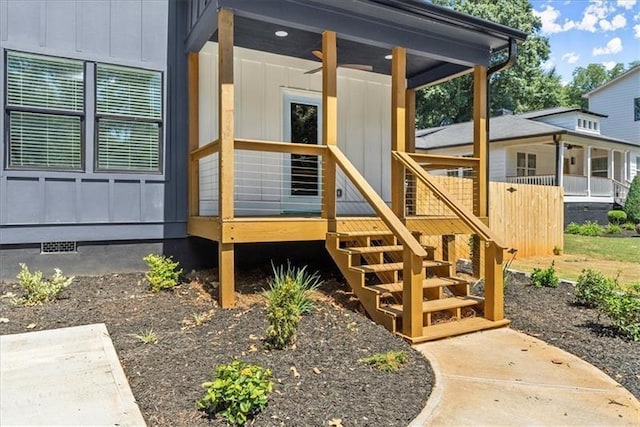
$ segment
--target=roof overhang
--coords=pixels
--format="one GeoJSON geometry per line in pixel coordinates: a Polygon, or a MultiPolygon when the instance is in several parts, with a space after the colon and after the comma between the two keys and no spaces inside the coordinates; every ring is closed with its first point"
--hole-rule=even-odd
{"type": "Polygon", "coordinates": [[[187,51],[199,51],[207,40],[217,40],[217,9],[224,8],[233,10],[235,17],[235,46],[312,60],[318,60],[310,52],[321,48],[321,33],[326,30],[336,31],[338,39],[338,63],[371,65],[376,73],[391,74],[391,61],[385,58],[395,46],[407,48],[407,71],[408,87],[415,88],[464,73],[476,65],[490,66],[491,53],[507,48],[512,41],[523,41],[527,36],[523,32],[420,1],[377,0],[211,0],[204,8],[190,9],[191,29],[186,40],[187,51]],[[274,36],[277,30],[288,32],[287,38],[274,36]]]}

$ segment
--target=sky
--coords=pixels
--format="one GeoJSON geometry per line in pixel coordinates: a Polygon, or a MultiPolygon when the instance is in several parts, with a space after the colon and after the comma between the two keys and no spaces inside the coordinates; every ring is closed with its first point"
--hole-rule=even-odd
{"type": "Polygon", "coordinates": [[[550,39],[551,51],[550,59],[544,65],[546,69],[555,68],[565,84],[571,81],[573,71],[578,67],[585,67],[591,63],[601,63],[609,70],[617,63],[624,63],[626,68],[629,62],[640,59],[640,0],[530,0],[534,13],[542,22],[542,34],[550,39]]]}

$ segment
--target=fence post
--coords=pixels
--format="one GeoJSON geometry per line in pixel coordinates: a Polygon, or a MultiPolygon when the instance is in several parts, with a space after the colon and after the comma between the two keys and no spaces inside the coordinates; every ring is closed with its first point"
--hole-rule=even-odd
{"type": "Polygon", "coordinates": [[[423,327],[423,314],[422,310],[423,292],[422,284],[423,280],[423,257],[415,255],[410,249],[405,247],[403,254],[403,262],[404,266],[403,273],[403,296],[402,333],[406,336],[411,338],[421,336],[423,327]]]}

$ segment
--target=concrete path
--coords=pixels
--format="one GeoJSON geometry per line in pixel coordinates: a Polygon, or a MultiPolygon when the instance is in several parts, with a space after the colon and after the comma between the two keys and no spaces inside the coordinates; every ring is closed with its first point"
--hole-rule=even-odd
{"type": "Polygon", "coordinates": [[[145,422],[132,394],[105,325],[96,324],[84,326],[11,335],[0,336],[0,426],[20,425],[97,425],[144,426],[145,422]]]}
{"type": "Polygon", "coordinates": [[[414,347],[422,352],[431,363],[436,375],[436,384],[424,411],[411,423],[410,427],[427,426],[516,426],[521,425],[556,426],[640,426],[640,402],[629,392],[601,371],[577,357],[537,339],[508,328],[502,328],[418,345],[414,347]]]}

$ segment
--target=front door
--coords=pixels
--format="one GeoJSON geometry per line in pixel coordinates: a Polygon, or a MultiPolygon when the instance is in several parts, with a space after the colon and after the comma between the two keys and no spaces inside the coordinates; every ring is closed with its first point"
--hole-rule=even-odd
{"type": "MultiPolygon", "coordinates": [[[[287,154],[284,161],[283,198],[283,213],[293,212],[300,213],[317,213],[321,211],[321,159],[312,155],[287,154]]],[[[305,144],[321,144],[320,122],[321,118],[321,104],[319,96],[286,94],[284,100],[284,141],[305,144]]]]}

